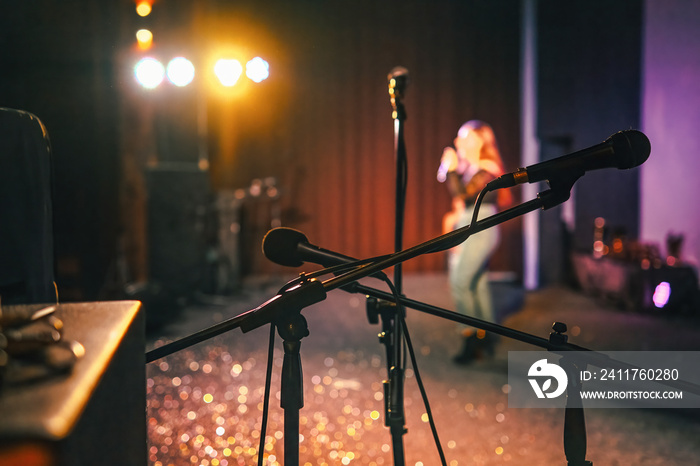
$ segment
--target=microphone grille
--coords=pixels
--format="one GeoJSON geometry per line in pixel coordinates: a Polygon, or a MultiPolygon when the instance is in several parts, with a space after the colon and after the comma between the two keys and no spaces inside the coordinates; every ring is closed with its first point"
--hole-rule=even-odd
{"type": "Polygon", "coordinates": [[[402,66],[397,66],[393,68],[389,71],[388,78],[389,79],[400,77],[404,77],[408,78],[409,73],[408,69],[402,66]]]}
{"type": "Polygon", "coordinates": [[[280,265],[292,267],[301,267],[304,263],[299,256],[297,249],[298,244],[304,242],[308,242],[307,237],[300,231],[294,229],[282,227],[269,230],[263,238],[262,247],[263,253],[267,259],[280,265]]]}
{"type": "Polygon", "coordinates": [[[650,141],[644,133],[636,130],[625,130],[617,133],[611,136],[615,153],[618,154],[618,168],[623,169],[627,169],[639,166],[647,160],[651,151],[650,141]]]}
{"type": "Polygon", "coordinates": [[[392,79],[394,84],[393,86],[398,94],[402,95],[405,89],[409,82],[409,71],[404,67],[400,66],[396,66],[388,73],[387,78],[390,84],[390,89],[392,86],[392,79]]]}

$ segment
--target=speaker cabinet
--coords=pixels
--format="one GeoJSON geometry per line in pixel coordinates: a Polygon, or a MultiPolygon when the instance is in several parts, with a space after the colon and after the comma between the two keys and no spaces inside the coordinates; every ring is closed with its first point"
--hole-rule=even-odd
{"type": "Polygon", "coordinates": [[[198,288],[206,263],[206,251],[210,229],[211,198],[208,171],[199,169],[196,164],[162,164],[149,170],[147,174],[148,192],[148,256],[149,280],[160,285],[171,292],[186,295],[198,288]]]}
{"type": "MultiPolygon", "coordinates": [[[[63,339],[79,341],[86,351],[69,374],[55,375],[18,385],[3,386],[0,396],[0,465],[44,466],[147,465],[145,345],[144,319],[138,301],[117,301],[113,302],[60,304],[54,314],[64,322],[63,339]]],[[[38,311],[42,305],[34,305],[38,311]]]]}

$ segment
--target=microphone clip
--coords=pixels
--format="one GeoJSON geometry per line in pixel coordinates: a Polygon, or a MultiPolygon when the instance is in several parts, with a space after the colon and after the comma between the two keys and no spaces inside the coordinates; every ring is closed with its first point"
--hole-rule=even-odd
{"type": "Polygon", "coordinates": [[[327,294],[324,288],[323,283],[315,279],[308,280],[302,273],[301,282],[293,282],[283,287],[276,296],[254,309],[248,312],[244,319],[240,322],[240,328],[244,334],[263,325],[274,322],[277,323],[279,319],[284,319],[288,315],[300,313],[302,309],[325,299],[327,294]]]}
{"type": "Polygon", "coordinates": [[[555,178],[553,177],[547,181],[550,189],[541,193],[538,193],[537,197],[539,198],[542,204],[542,209],[546,210],[565,202],[570,198],[574,183],[585,173],[581,171],[570,176],[561,178],[555,178]]]}

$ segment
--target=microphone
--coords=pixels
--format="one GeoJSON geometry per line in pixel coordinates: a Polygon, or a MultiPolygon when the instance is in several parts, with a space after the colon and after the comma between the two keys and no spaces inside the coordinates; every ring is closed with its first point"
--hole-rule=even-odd
{"type": "Polygon", "coordinates": [[[396,66],[389,72],[387,77],[389,84],[390,89],[390,93],[395,93],[399,98],[403,97],[406,87],[409,81],[409,74],[408,70],[404,67],[400,66],[396,66]]]}
{"type": "Polygon", "coordinates": [[[634,130],[626,130],[615,133],[601,143],[580,151],[519,169],[514,172],[505,174],[487,184],[489,190],[512,187],[518,184],[539,182],[565,180],[571,183],[582,176],[588,171],[605,168],[629,169],[640,165],[648,159],[651,149],[649,140],[642,132],[634,130]]]}
{"type": "Polygon", "coordinates": [[[356,259],[318,247],[309,243],[308,239],[304,233],[294,229],[283,227],[278,227],[267,232],[263,239],[262,246],[263,253],[265,257],[273,262],[283,266],[296,267],[302,266],[305,262],[309,262],[321,265],[325,267],[356,262],[356,259]]]}
{"type": "Polygon", "coordinates": [[[402,101],[409,79],[408,70],[400,66],[396,66],[388,73],[387,80],[388,78],[390,100],[392,108],[392,117],[396,122],[406,120],[406,113],[402,101]]]}

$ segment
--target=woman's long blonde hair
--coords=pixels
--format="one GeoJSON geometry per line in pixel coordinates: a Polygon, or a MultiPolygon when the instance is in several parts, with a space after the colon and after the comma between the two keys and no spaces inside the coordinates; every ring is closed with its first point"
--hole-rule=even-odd
{"type": "MultiPolygon", "coordinates": [[[[460,128],[458,132],[458,136],[467,131],[473,131],[479,135],[483,142],[480,155],[480,159],[492,162],[498,167],[497,172],[490,172],[496,177],[504,174],[504,166],[493,129],[488,123],[480,120],[471,120],[464,123],[460,128]]],[[[497,202],[500,208],[508,208],[512,203],[512,193],[507,189],[502,189],[498,191],[498,198],[497,202]]]]}
{"type": "Polygon", "coordinates": [[[485,122],[478,120],[471,120],[464,123],[460,128],[458,132],[458,138],[467,131],[473,131],[479,135],[483,142],[481,149],[480,158],[486,160],[494,162],[499,168],[500,173],[492,173],[496,176],[500,176],[504,172],[503,163],[498,146],[495,135],[491,126],[485,122]]]}

